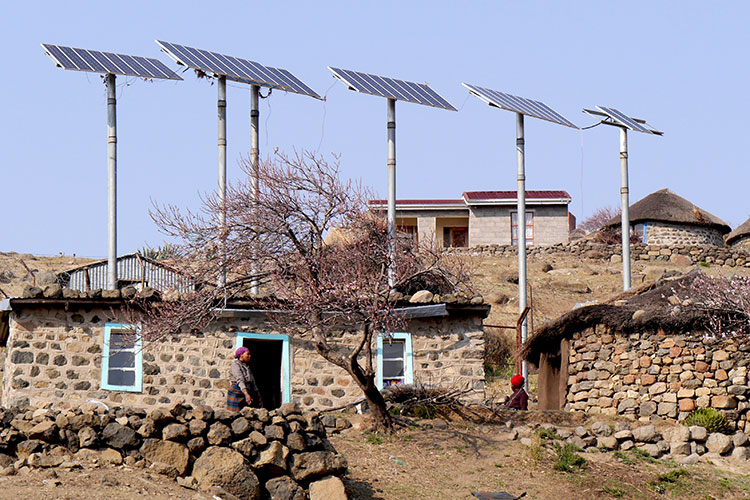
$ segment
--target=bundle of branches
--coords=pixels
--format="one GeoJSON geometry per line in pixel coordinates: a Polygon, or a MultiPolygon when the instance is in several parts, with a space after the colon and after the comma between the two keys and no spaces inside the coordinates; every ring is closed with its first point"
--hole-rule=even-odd
{"type": "Polygon", "coordinates": [[[467,391],[427,386],[418,384],[404,384],[391,386],[383,390],[383,398],[391,404],[391,411],[403,415],[411,415],[421,418],[431,418],[440,413],[442,409],[458,409],[464,406],[460,399],[467,391]]]}

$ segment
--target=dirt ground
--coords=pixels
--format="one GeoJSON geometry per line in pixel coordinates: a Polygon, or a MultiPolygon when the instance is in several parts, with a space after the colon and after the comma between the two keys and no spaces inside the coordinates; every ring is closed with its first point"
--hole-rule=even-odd
{"type": "Polygon", "coordinates": [[[330,439],[349,462],[348,486],[353,498],[364,500],[453,500],[474,498],[472,492],[505,492],[515,495],[527,494],[524,498],[544,500],[574,499],[579,500],[616,498],[657,499],[697,499],[701,500],[750,498],[750,465],[740,465],[729,461],[714,465],[704,464],[682,468],[670,460],[647,460],[627,452],[619,458],[612,453],[581,453],[587,462],[580,472],[557,472],[553,467],[557,460],[552,443],[536,437],[530,447],[503,437],[504,427],[496,424],[445,423],[441,421],[429,421],[401,429],[395,436],[382,436],[351,429],[330,439]],[[673,482],[668,480],[673,476],[678,476],[673,482]]]}

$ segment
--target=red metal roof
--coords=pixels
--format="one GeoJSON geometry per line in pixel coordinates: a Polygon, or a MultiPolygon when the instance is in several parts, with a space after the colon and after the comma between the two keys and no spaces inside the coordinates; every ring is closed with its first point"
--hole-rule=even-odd
{"type": "MultiPolygon", "coordinates": [[[[457,205],[464,206],[465,204],[464,199],[396,199],[396,205],[457,205]]],[[[379,199],[381,200],[370,200],[369,205],[387,205],[387,200],[379,199]]]]}
{"type": "MultiPolygon", "coordinates": [[[[501,199],[517,199],[517,191],[513,191],[478,191],[464,192],[463,197],[467,202],[476,201],[496,200],[501,199]]],[[[558,190],[526,190],[526,200],[537,199],[571,199],[571,196],[566,191],[558,190]]]]}

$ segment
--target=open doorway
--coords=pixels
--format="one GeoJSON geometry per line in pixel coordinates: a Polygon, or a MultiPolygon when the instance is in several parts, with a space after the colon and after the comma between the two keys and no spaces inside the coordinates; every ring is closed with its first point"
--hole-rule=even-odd
{"type": "Polygon", "coordinates": [[[266,409],[271,410],[280,407],[283,401],[282,388],[282,352],[283,344],[281,340],[250,338],[242,338],[242,345],[250,349],[251,355],[250,366],[263,401],[263,405],[266,409]]]}
{"type": "Polygon", "coordinates": [[[263,399],[264,407],[270,410],[280,407],[284,403],[291,402],[291,370],[290,339],[288,335],[280,334],[269,334],[238,332],[236,339],[236,347],[246,346],[252,351],[250,366],[263,399]]]}

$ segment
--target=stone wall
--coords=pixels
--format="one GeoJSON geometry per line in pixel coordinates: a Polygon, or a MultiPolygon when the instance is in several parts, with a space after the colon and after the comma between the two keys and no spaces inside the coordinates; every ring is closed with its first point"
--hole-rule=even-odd
{"type": "MultiPolygon", "coordinates": [[[[750,252],[741,247],[728,248],[705,245],[648,245],[640,243],[630,245],[632,261],[655,262],[669,262],[683,266],[703,264],[713,264],[731,267],[750,267],[750,252]]],[[[607,260],[614,262],[622,262],[621,245],[608,245],[596,242],[590,239],[583,239],[570,242],[544,247],[535,246],[527,247],[527,255],[541,259],[557,256],[579,255],[587,258],[607,260]]],[[[508,257],[517,255],[517,247],[513,245],[482,245],[477,247],[461,249],[462,248],[448,250],[456,254],[508,257]]]]}
{"type": "Polygon", "coordinates": [[[236,413],[204,407],[191,407],[178,404],[153,409],[149,412],[123,408],[106,409],[101,405],[88,403],[70,410],[45,408],[24,410],[0,408],[0,473],[4,476],[31,468],[59,467],[65,469],[125,464],[132,467],[143,468],[174,478],[184,487],[211,491],[215,495],[240,499],[279,498],[320,500],[345,499],[346,495],[340,477],[346,471],[346,461],[327,440],[326,429],[316,414],[302,414],[296,405],[288,404],[274,411],[246,408],[236,413]]]}
{"type": "MultiPolygon", "coordinates": [[[[149,408],[179,401],[193,405],[225,406],[229,370],[238,332],[262,334],[278,333],[259,319],[241,319],[223,320],[198,333],[175,336],[143,344],[143,386],[141,392],[110,391],[101,388],[101,360],[106,322],[116,322],[111,311],[100,307],[71,307],[67,312],[62,308],[34,307],[22,309],[11,314],[7,356],[4,367],[3,402],[6,406],[27,403],[41,405],[50,401],[61,407],[71,407],[90,400],[102,401],[109,405],[149,408]]],[[[410,325],[413,349],[414,381],[470,391],[467,400],[478,401],[484,398],[483,338],[481,317],[472,316],[413,320],[410,325]]],[[[344,371],[325,361],[306,338],[290,338],[291,399],[305,408],[327,409],[353,403],[362,397],[361,391],[344,371]]],[[[355,339],[352,334],[344,334],[334,342],[352,345],[355,339]]]]}
{"type": "Polygon", "coordinates": [[[736,422],[737,429],[744,430],[747,426],[749,403],[748,372],[750,344],[738,339],[712,339],[700,334],[680,335],[663,335],[644,332],[626,335],[589,331],[575,333],[570,342],[567,401],[564,408],[591,414],[623,415],[646,420],[656,417],[682,421],[693,409],[710,407],[723,411],[730,422],[736,422]]]}
{"type": "Polygon", "coordinates": [[[648,221],[645,227],[646,235],[646,244],[653,245],[709,245],[723,247],[723,233],[717,229],[712,227],[701,227],[683,224],[678,224],[655,221],[648,221]]]}
{"type": "Polygon", "coordinates": [[[750,234],[746,235],[745,235],[735,238],[731,244],[732,248],[738,248],[745,249],[750,246],[750,234]]]}

